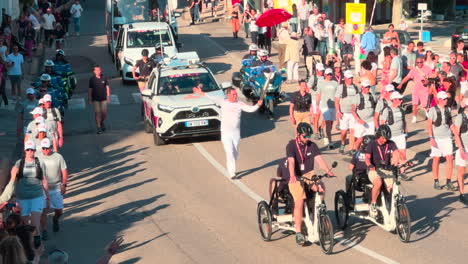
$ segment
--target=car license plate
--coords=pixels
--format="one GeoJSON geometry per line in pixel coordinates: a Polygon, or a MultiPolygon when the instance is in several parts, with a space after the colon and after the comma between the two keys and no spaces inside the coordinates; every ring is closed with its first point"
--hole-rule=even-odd
{"type": "Polygon", "coordinates": [[[208,125],[208,120],[200,120],[196,121],[189,121],[185,122],[185,126],[188,127],[206,126],[208,125]]]}

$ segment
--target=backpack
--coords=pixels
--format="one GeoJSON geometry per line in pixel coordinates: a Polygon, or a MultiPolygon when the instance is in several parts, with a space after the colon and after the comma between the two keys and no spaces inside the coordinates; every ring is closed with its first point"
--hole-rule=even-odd
{"type": "MultiPolygon", "coordinates": [[[[360,97],[360,104],[358,106],[358,110],[363,110],[365,106],[365,102],[364,97],[362,93],[359,93],[360,97]]],[[[371,103],[372,108],[375,108],[376,103],[372,95],[373,94],[369,94],[369,99],[371,103]]]]}
{"type": "MultiPolygon", "coordinates": [[[[435,120],[433,120],[433,125],[436,127],[438,127],[442,125],[442,114],[440,108],[437,106],[435,106],[435,108],[437,115],[437,119],[435,120]]],[[[448,108],[449,107],[444,107],[444,114],[445,116],[446,124],[450,126],[452,123],[452,119],[450,111],[448,108]]]]}
{"type": "MultiPolygon", "coordinates": [[[[342,98],[346,98],[348,96],[347,92],[347,88],[345,84],[342,84],[342,98]]],[[[359,92],[359,90],[357,86],[353,84],[354,85],[352,85],[356,92],[357,95],[359,92]]]]}
{"type": "Polygon", "coordinates": [[[462,123],[460,127],[460,134],[463,134],[467,132],[468,130],[468,118],[465,113],[461,113],[462,117],[462,123]]]}
{"type": "MultiPolygon", "coordinates": [[[[388,115],[387,122],[389,126],[393,125],[395,123],[394,118],[393,109],[391,107],[387,106],[386,108],[388,108],[388,115]]],[[[401,113],[403,122],[403,130],[406,131],[406,123],[404,110],[400,107],[398,107],[401,113]]]]}
{"type": "MultiPolygon", "coordinates": [[[[42,180],[43,178],[43,172],[41,166],[40,168],[40,163],[38,158],[36,157],[33,159],[35,160],[36,174],[36,178],[39,178],[37,179],[42,180]]],[[[18,170],[17,177],[19,179],[23,177],[23,172],[25,164],[25,158],[21,158],[18,170]]]]}
{"type": "MultiPolygon", "coordinates": [[[[51,108],[51,110],[53,117],[54,121],[58,122],[59,121],[57,111],[56,113],[57,109],[55,107],[53,108],[51,108]]],[[[43,115],[44,119],[47,120],[47,111],[45,111],[43,115]]]]}

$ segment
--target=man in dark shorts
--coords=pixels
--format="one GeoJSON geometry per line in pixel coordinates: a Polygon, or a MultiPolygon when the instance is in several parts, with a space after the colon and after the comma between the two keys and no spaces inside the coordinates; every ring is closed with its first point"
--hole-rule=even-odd
{"type": "Polygon", "coordinates": [[[102,75],[100,66],[95,65],[93,70],[94,74],[89,80],[88,99],[89,104],[93,103],[94,108],[95,112],[95,117],[97,128],[97,135],[102,133],[106,130],[104,123],[107,113],[107,103],[110,102],[110,88],[109,83],[106,77],[102,75]]]}
{"type": "MultiPolygon", "coordinates": [[[[325,162],[317,145],[309,140],[312,134],[312,127],[307,123],[299,123],[296,130],[296,138],[290,141],[286,146],[286,150],[288,162],[289,174],[290,175],[288,184],[289,190],[294,200],[294,218],[296,233],[296,243],[302,246],[305,242],[305,238],[301,231],[301,226],[303,214],[303,206],[305,195],[303,187],[300,181],[297,181],[296,176],[310,178],[314,173],[314,166],[316,161],[320,168],[324,170],[329,176],[333,176],[333,174],[325,162]]],[[[322,200],[324,199],[325,193],[325,187],[322,182],[316,189],[315,185],[311,190],[322,192],[323,194],[322,200]]]]}
{"type": "Polygon", "coordinates": [[[135,65],[132,70],[132,73],[133,77],[137,82],[140,92],[140,93],[145,89],[146,83],[153,69],[156,68],[156,63],[148,58],[149,52],[147,49],[143,49],[141,53],[142,57],[142,59],[137,61],[135,65]],[[139,71],[139,75],[137,78],[136,73],[137,68],[139,71]]]}

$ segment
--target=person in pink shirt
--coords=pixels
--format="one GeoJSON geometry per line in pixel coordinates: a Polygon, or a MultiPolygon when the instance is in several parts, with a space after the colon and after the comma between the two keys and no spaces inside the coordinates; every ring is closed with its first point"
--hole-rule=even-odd
{"type": "Polygon", "coordinates": [[[408,74],[397,87],[397,89],[401,89],[403,85],[411,79],[413,80],[414,84],[412,95],[412,113],[413,111],[412,123],[416,123],[417,119],[417,115],[418,105],[422,106],[426,111],[428,107],[428,98],[429,94],[427,84],[428,86],[427,80],[432,73],[432,69],[428,66],[424,64],[424,59],[419,56],[416,60],[416,67],[412,68],[408,74]]]}
{"type": "Polygon", "coordinates": [[[231,179],[236,179],[236,161],[238,156],[240,139],[240,120],[242,111],[247,112],[256,112],[263,103],[263,100],[259,100],[256,105],[249,106],[242,102],[239,102],[237,98],[237,91],[233,88],[228,88],[226,91],[227,99],[222,99],[210,95],[203,92],[202,86],[193,87],[193,93],[200,95],[205,96],[212,101],[221,106],[221,140],[223,144],[226,155],[227,171],[231,179]]]}

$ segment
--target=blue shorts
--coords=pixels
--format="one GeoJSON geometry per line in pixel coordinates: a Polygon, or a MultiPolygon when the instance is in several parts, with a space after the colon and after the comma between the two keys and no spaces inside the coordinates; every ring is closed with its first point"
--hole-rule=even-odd
{"type": "Polygon", "coordinates": [[[21,82],[21,75],[8,75],[9,78],[12,83],[17,83],[21,82]]]}

